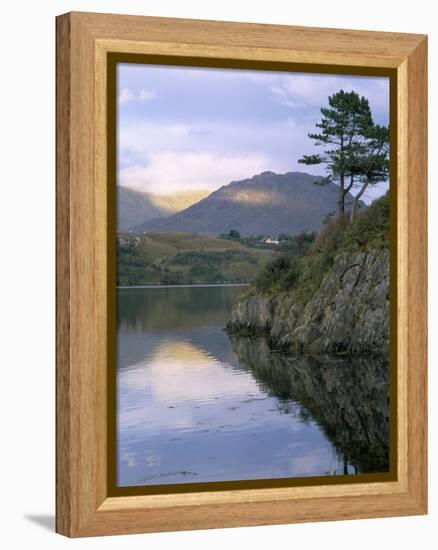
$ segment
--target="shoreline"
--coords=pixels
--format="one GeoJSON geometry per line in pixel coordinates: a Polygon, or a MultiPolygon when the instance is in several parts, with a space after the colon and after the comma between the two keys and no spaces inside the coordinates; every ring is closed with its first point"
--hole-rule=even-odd
{"type": "Polygon", "coordinates": [[[159,284],[151,285],[128,285],[116,286],[116,290],[131,289],[144,289],[167,288],[194,288],[222,287],[246,287],[251,285],[251,283],[219,283],[215,284],[201,283],[199,284],[183,284],[179,285],[175,284],[169,285],[163,285],[159,284]]]}

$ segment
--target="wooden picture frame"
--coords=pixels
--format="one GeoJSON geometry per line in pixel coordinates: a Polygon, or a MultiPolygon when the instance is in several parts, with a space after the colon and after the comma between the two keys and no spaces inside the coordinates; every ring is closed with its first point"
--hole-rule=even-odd
{"type": "Polygon", "coordinates": [[[56,531],[70,537],[258,525],[423,514],[427,513],[427,83],[427,38],[422,35],[340,30],[73,12],[57,17],[57,413],[57,500],[56,531]],[[108,299],[108,286],[114,283],[107,265],[114,260],[114,251],[108,237],[108,221],[112,215],[112,186],[108,185],[107,106],[112,99],[107,90],[108,61],[112,54],[139,54],[189,65],[249,67],[312,68],[319,72],[389,73],[395,80],[396,129],[393,179],[397,182],[395,260],[396,346],[396,463],[394,479],[385,481],[258,488],[124,496],[110,496],[108,489],[108,402],[111,389],[107,367],[111,346],[111,303],[108,299]]]}

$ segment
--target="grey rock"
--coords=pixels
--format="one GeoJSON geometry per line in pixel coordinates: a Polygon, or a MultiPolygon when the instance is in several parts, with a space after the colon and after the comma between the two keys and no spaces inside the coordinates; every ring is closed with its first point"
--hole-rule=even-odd
{"type": "Polygon", "coordinates": [[[289,295],[273,298],[269,298],[253,295],[239,303],[233,312],[228,328],[229,333],[242,334],[268,334],[270,346],[300,352],[323,353],[341,352],[360,353],[368,352],[385,353],[389,350],[389,251],[380,249],[356,253],[342,253],[336,258],[332,267],[322,281],[318,290],[304,308],[293,302],[289,295]]]}

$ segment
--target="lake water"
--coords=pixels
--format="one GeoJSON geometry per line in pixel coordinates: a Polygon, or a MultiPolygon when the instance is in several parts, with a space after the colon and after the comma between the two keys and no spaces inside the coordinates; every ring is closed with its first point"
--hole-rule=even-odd
{"type": "Polygon", "coordinates": [[[353,359],[326,356],[294,358],[286,354],[270,351],[264,338],[229,337],[224,330],[234,304],[244,287],[194,287],[176,288],[118,289],[117,388],[117,486],[128,486],[349,474],[388,471],[388,363],[379,358],[358,357],[353,359]]]}

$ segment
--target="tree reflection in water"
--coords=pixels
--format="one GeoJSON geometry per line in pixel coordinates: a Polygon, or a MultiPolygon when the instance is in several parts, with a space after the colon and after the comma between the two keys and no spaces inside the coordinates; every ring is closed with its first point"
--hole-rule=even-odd
{"type": "Polygon", "coordinates": [[[230,336],[232,347],[242,366],[251,371],[263,389],[269,394],[277,398],[284,413],[291,414],[290,405],[291,400],[301,405],[296,411],[304,421],[312,420],[319,425],[336,449],[347,473],[347,465],[351,463],[357,473],[389,472],[389,364],[385,357],[373,356],[294,356],[270,350],[265,339],[236,336],[230,336]]]}

